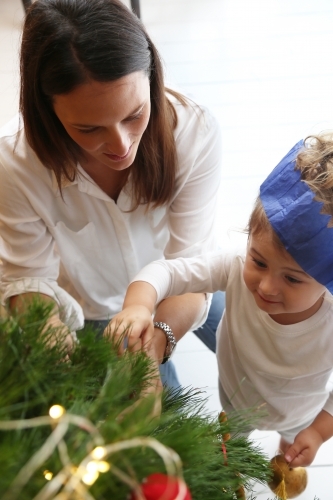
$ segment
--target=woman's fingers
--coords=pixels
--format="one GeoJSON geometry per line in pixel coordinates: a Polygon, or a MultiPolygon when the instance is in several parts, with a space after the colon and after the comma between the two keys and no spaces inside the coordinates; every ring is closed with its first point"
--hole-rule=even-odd
{"type": "Polygon", "coordinates": [[[66,350],[66,354],[63,361],[68,361],[70,355],[73,350],[76,337],[76,335],[74,332],[70,332],[69,328],[59,319],[58,315],[52,315],[48,320],[42,333],[48,333],[48,330],[51,329],[52,334],[48,336],[47,343],[46,345],[51,348],[57,343],[61,343],[65,346],[66,350]]]}

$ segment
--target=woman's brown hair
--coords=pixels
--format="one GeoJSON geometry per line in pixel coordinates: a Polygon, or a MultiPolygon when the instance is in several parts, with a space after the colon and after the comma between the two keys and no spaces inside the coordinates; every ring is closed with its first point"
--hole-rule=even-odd
{"type": "MultiPolygon", "coordinates": [[[[165,93],[162,64],[158,53],[139,19],[118,0],[36,0],[28,11],[24,25],[21,50],[21,75],[20,108],[24,123],[27,141],[45,167],[54,171],[60,190],[63,177],[73,182],[77,173],[76,167],[80,157],[80,148],[68,135],[53,110],[53,96],[69,93],[78,86],[93,80],[100,82],[109,82],[142,70],[150,78],[151,114],[147,128],[142,137],[131,173],[133,185],[133,210],[141,203],[148,203],[155,207],[167,203],[173,195],[177,165],[177,155],[173,132],[177,122],[175,110],[165,93]]],[[[178,93],[170,92],[185,106],[186,100],[178,93]]]]}

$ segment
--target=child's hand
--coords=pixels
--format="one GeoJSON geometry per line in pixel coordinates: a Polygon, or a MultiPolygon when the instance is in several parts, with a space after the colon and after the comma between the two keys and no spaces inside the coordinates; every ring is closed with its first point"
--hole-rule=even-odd
{"type": "Polygon", "coordinates": [[[115,342],[119,344],[119,354],[122,354],[124,350],[123,344],[123,340],[127,339],[127,347],[129,351],[133,352],[142,350],[152,357],[151,350],[151,345],[154,334],[154,327],[151,313],[145,306],[137,305],[131,305],[124,309],[113,318],[105,329],[103,335],[108,338],[112,338],[115,342]]]}
{"type": "Polygon", "coordinates": [[[310,426],[302,430],[295,438],[294,442],[287,450],[285,454],[285,459],[290,463],[291,467],[304,466],[310,465],[314,459],[317,452],[322,443],[333,437],[333,416],[325,410],[321,410],[310,426]]]}
{"type": "Polygon", "coordinates": [[[299,432],[295,438],[294,442],[287,450],[284,456],[286,460],[290,465],[292,467],[307,466],[311,464],[314,459],[319,448],[324,441],[322,435],[318,432],[316,428],[311,425],[299,432]]]}
{"type": "MultiPolygon", "coordinates": [[[[141,399],[153,395],[155,398],[155,403],[152,410],[152,416],[159,417],[161,412],[161,397],[163,386],[160,378],[159,367],[156,350],[153,342],[154,332],[154,327],[151,312],[144,306],[136,305],[132,305],[125,308],[113,318],[105,329],[103,335],[108,338],[112,338],[115,342],[119,344],[118,353],[122,354],[124,350],[123,344],[124,339],[127,339],[127,348],[133,352],[143,350],[152,360],[152,370],[150,382],[146,387],[144,391],[140,394],[140,399],[134,404],[139,404],[141,399]]],[[[128,411],[132,411],[132,406],[119,415],[122,419],[128,411]]]]}

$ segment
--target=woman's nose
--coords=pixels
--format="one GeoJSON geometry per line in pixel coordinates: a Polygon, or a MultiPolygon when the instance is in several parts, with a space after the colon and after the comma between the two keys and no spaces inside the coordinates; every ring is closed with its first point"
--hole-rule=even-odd
{"type": "Polygon", "coordinates": [[[128,152],[131,145],[131,141],[129,136],[127,132],[118,127],[111,130],[109,130],[106,139],[106,145],[109,153],[114,155],[121,156],[119,157],[125,156],[128,152]]]}

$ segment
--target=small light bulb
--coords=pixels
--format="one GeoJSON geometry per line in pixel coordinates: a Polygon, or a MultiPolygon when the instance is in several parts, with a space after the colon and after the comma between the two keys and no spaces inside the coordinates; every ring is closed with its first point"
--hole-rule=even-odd
{"type": "Polygon", "coordinates": [[[106,451],[104,447],[100,446],[99,446],[95,448],[91,453],[92,458],[98,460],[102,459],[106,454],[106,451]]]}
{"type": "Polygon", "coordinates": [[[94,484],[98,477],[99,477],[99,473],[96,471],[94,472],[87,472],[87,473],[83,475],[82,480],[85,484],[90,485],[94,484]]]}
{"type": "Polygon", "coordinates": [[[50,481],[52,479],[53,475],[53,473],[47,470],[46,469],[43,473],[44,476],[46,480],[50,481]]]}
{"type": "Polygon", "coordinates": [[[99,461],[98,464],[98,471],[102,473],[104,473],[110,470],[110,464],[108,462],[104,461],[99,461]]]}
{"type": "Polygon", "coordinates": [[[98,461],[93,460],[95,461],[90,461],[86,466],[87,471],[92,473],[98,471],[99,471],[98,462],[98,461]]]}
{"type": "Polygon", "coordinates": [[[109,463],[105,461],[93,460],[94,461],[90,461],[86,466],[86,469],[89,473],[98,471],[99,472],[104,473],[110,470],[110,465],[109,463]]]}
{"type": "Polygon", "coordinates": [[[65,412],[65,409],[60,405],[53,405],[49,410],[49,414],[51,418],[55,419],[59,419],[65,412]]]}

